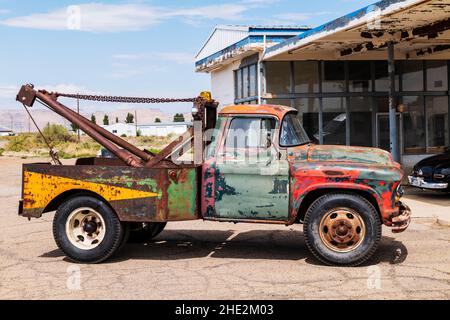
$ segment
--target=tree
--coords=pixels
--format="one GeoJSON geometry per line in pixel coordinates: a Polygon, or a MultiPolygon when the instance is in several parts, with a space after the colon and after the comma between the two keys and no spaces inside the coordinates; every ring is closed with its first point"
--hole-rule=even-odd
{"type": "Polygon", "coordinates": [[[182,113],[176,113],[174,116],[173,121],[176,122],[183,122],[185,121],[184,117],[182,113]]]}
{"type": "Polygon", "coordinates": [[[91,117],[91,123],[92,121],[95,125],[96,123],[96,118],[94,114],[92,114],[91,117]]]}
{"type": "Polygon", "coordinates": [[[103,120],[103,125],[109,125],[109,119],[108,115],[105,114],[103,120]]]}
{"type": "Polygon", "coordinates": [[[70,124],[70,125],[73,132],[78,132],[76,131],[80,128],[78,126],[73,123],[70,124]]]}
{"type": "Polygon", "coordinates": [[[118,117],[116,117],[115,122],[118,123],[119,121],[118,117]]]}
{"type": "Polygon", "coordinates": [[[161,123],[161,119],[157,117],[156,119],[155,117],[155,123],[161,123]]]}
{"type": "Polygon", "coordinates": [[[125,123],[134,123],[134,115],[132,113],[128,113],[126,117],[125,123]]]}

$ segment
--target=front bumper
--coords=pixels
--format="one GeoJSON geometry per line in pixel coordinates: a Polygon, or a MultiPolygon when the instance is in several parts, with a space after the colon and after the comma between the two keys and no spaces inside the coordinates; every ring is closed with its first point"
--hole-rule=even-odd
{"type": "Polygon", "coordinates": [[[426,182],[422,177],[408,176],[409,185],[413,187],[435,190],[443,190],[448,188],[448,183],[444,183],[426,182]]]}
{"type": "Polygon", "coordinates": [[[411,221],[411,211],[409,207],[405,204],[400,201],[399,204],[399,210],[398,215],[394,216],[391,220],[392,224],[391,225],[391,229],[393,233],[399,233],[405,231],[408,227],[411,221]]]}

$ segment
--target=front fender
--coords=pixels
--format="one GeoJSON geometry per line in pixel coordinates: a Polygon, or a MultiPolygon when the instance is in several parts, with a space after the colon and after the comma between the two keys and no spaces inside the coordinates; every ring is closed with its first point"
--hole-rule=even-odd
{"type": "Polygon", "coordinates": [[[381,167],[377,168],[351,165],[341,166],[336,165],[332,166],[316,165],[313,167],[307,163],[302,164],[295,164],[291,166],[290,193],[290,220],[294,222],[296,218],[303,201],[310,192],[321,189],[346,190],[355,190],[365,192],[371,196],[377,202],[383,223],[387,225],[391,225],[392,216],[398,212],[398,207],[396,206],[395,191],[401,180],[402,172],[399,168],[393,167],[381,167]]]}

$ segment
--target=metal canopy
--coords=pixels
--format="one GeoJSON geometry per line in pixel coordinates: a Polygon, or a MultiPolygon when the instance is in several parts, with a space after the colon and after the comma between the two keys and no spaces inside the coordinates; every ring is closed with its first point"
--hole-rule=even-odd
{"type": "Polygon", "coordinates": [[[383,0],[339,18],[299,35],[267,49],[264,60],[306,60],[367,59],[374,60],[379,59],[386,60],[387,45],[391,40],[395,45],[395,59],[441,59],[450,57],[450,0],[383,0]]]}

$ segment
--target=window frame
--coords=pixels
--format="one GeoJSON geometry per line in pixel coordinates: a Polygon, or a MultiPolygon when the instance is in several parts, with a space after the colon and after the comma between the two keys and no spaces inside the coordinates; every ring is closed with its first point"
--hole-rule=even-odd
{"type": "Polygon", "coordinates": [[[258,101],[258,86],[259,80],[258,63],[252,63],[241,67],[233,71],[234,73],[234,98],[235,104],[240,104],[253,101],[258,101]],[[255,74],[254,88],[251,88],[251,80],[250,82],[252,68],[254,68],[255,74]],[[241,79],[240,88],[237,80],[240,73],[241,79]],[[255,95],[250,95],[251,91],[255,91],[255,95]],[[246,79],[244,82],[244,75],[246,73],[246,79]],[[249,95],[243,95],[246,91],[249,95]],[[247,71],[244,73],[244,69],[247,71]],[[245,88],[245,83],[247,88],[245,88]]]}

